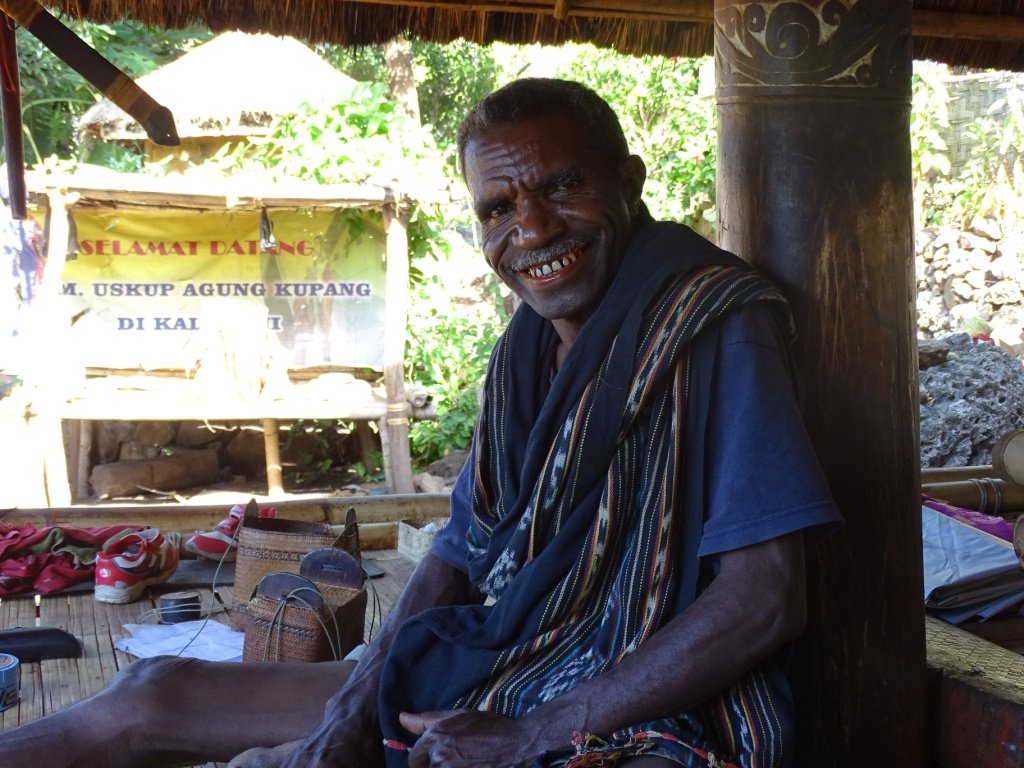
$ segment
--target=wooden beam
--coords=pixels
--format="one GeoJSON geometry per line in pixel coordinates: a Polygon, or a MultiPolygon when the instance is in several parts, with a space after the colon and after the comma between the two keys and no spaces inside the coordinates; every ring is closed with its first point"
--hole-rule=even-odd
{"type": "MultiPolygon", "coordinates": [[[[499,2],[461,2],[457,0],[439,0],[430,3],[429,9],[480,15],[483,20],[489,14],[524,14],[559,18],[582,17],[601,19],[620,19],[639,22],[712,24],[714,20],[713,3],[706,0],[572,0],[520,0],[514,4],[499,2]]],[[[969,14],[927,9],[915,9],[912,14],[913,37],[1012,43],[1024,41],[1024,16],[1005,14],[969,14]]],[[[362,3],[377,6],[424,9],[424,4],[415,0],[347,0],[351,3],[362,3]]],[[[486,27],[481,27],[481,40],[486,27]]]]}
{"type": "Polygon", "coordinates": [[[0,84],[4,138],[5,160],[8,186],[7,196],[12,218],[22,220],[27,218],[27,202],[26,195],[20,84],[18,56],[13,21],[0,13],[0,84]]]}
{"type": "MultiPolygon", "coordinates": [[[[818,646],[818,703],[821,743],[816,759],[800,764],[828,768],[887,764],[918,768],[927,765],[925,652],[916,385],[917,358],[913,312],[913,219],[909,127],[911,92],[911,0],[859,0],[855,13],[837,14],[827,42],[813,39],[790,50],[739,22],[748,7],[745,0],[715,0],[716,15],[737,20],[733,28],[716,28],[719,245],[747,259],[772,279],[791,303],[797,330],[794,356],[807,392],[803,416],[833,496],[846,521],[841,532],[808,540],[808,612],[818,646]],[[865,50],[878,52],[869,67],[862,65],[865,50]]],[[[774,5],[767,27],[789,21],[786,4],[774,5]]],[[[801,12],[828,14],[826,6],[797,4],[801,12]]]]}
{"type": "Polygon", "coordinates": [[[913,13],[913,37],[1009,43],[1024,41],[1024,17],[1018,15],[978,14],[954,13],[942,11],[915,9],[913,13]]]}
{"type": "MultiPolygon", "coordinates": [[[[152,525],[164,531],[176,531],[187,535],[200,530],[211,530],[224,518],[226,510],[234,503],[244,502],[244,497],[238,493],[237,498],[214,504],[200,504],[69,506],[0,510],[0,522],[6,525],[63,526],[152,525]]],[[[450,497],[446,494],[410,494],[386,496],[333,497],[309,499],[267,499],[260,502],[262,506],[276,506],[280,518],[329,523],[343,526],[348,509],[355,508],[361,532],[366,527],[375,540],[383,544],[373,548],[393,548],[396,544],[382,545],[395,540],[398,520],[425,521],[449,516],[450,497]]]]}
{"type": "Polygon", "coordinates": [[[170,110],[158,103],[123,72],[112,64],[34,0],[0,0],[0,8],[41,42],[65,63],[143,126],[150,140],[158,145],[173,146],[180,143],[170,110]]]}
{"type": "Polygon", "coordinates": [[[972,768],[983,765],[987,768],[1024,768],[1024,657],[936,619],[929,617],[926,621],[929,710],[930,714],[930,756],[932,764],[946,768],[972,768]]]}

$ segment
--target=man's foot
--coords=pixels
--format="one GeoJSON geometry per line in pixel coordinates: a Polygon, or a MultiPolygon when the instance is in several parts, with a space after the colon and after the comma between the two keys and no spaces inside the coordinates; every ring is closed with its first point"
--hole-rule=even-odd
{"type": "Polygon", "coordinates": [[[302,742],[295,741],[270,748],[256,748],[250,749],[237,756],[228,763],[228,768],[279,768],[284,765],[302,742]]]}
{"type": "Polygon", "coordinates": [[[161,535],[160,531],[154,528],[147,528],[140,531],[128,530],[118,533],[106,542],[97,557],[95,569],[95,600],[102,602],[120,604],[133,602],[141,598],[147,586],[162,583],[172,575],[178,565],[178,550],[161,535]]]}

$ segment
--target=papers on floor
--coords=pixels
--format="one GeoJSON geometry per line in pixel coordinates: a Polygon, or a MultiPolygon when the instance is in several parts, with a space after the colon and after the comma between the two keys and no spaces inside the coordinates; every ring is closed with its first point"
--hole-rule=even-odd
{"type": "Polygon", "coordinates": [[[1024,600],[1024,575],[1011,543],[928,507],[922,506],[925,605],[933,614],[951,623],[959,623],[974,618],[986,619],[1024,600]]]}
{"type": "Polygon", "coordinates": [[[120,639],[114,642],[114,647],[141,659],[161,655],[179,656],[214,661],[241,661],[244,633],[232,629],[216,621],[197,620],[172,624],[128,624],[123,627],[133,637],[120,639]]]}

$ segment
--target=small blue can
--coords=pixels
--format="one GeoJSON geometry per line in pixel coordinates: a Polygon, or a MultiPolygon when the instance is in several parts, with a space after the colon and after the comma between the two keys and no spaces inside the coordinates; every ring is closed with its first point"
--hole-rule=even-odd
{"type": "Polygon", "coordinates": [[[20,672],[19,661],[15,656],[0,652],[0,713],[17,705],[20,699],[20,672]]]}

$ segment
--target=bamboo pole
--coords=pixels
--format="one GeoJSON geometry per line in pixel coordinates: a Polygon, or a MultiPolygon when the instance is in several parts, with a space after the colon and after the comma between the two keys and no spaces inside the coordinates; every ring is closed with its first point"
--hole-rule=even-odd
{"type": "Polygon", "coordinates": [[[90,459],[93,443],[93,421],[81,420],[76,422],[79,426],[79,444],[76,471],[76,478],[73,496],[76,500],[83,500],[90,496],[89,476],[90,466],[90,459]]]}
{"type": "Polygon", "coordinates": [[[1024,487],[1001,479],[991,478],[976,478],[964,480],[928,484],[922,486],[922,493],[955,506],[976,510],[985,514],[996,515],[1024,511],[1024,487]]]}
{"type": "Polygon", "coordinates": [[[268,494],[271,498],[284,496],[283,482],[283,476],[280,452],[279,437],[279,429],[277,421],[272,418],[263,418],[264,443],[268,488],[268,494]]]}
{"type": "Polygon", "coordinates": [[[409,218],[408,207],[384,208],[387,261],[385,295],[385,330],[383,372],[387,401],[385,417],[381,421],[381,438],[388,493],[397,494],[414,492],[409,443],[409,424],[410,406],[406,398],[404,378],[404,360],[408,306],[408,244],[407,229],[409,218]]]}
{"type": "Polygon", "coordinates": [[[48,504],[54,506],[70,504],[72,498],[60,415],[66,385],[71,376],[67,361],[63,359],[67,332],[66,319],[62,317],[59,297],[62,270],[66,259],[68,238],[70,231],[68,203],[73,202],[57,189],[48,194],[49,207],[47,241],[47,256],[42,279],[34,305],[32,333],[38,342],[39,354],[35,361],[31,374],[33,424],[40,437],[45,491],[48,504]]]}
{"type": "Polygon", "coordinates": [[[922,468],[921,473],[922,486],[939,483],[953,482],[981,478],[998,478],[998,474],[991,465],[978,465],[980,466],[922,468]]]}

